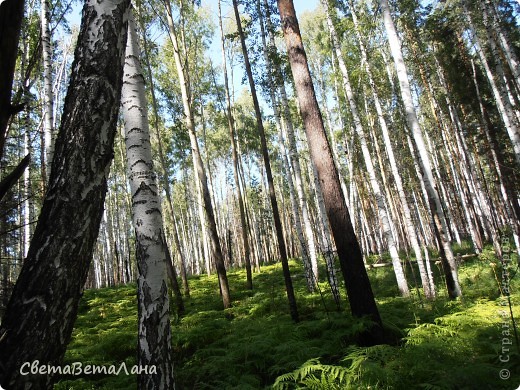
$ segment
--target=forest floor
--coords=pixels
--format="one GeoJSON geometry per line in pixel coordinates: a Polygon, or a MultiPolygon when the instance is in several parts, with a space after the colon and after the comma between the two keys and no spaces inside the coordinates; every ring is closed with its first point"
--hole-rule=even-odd
{"type": "MultiPolygon", "coordinates": [[[[354,345],[357,337],[367,324],[350,316],[342,284],[342,308],[338,311],[326,282],[320,283],[321,294],[307,292],[302,268],[296,260],[290,262],[301,320],[297,325],[290,320],[280,264],[264,266],[261,272],[254,274],[254,291],[246,291],[245,271],[231,270],[228,274],[233,302],[233,308],[222,311],[216,276],[191,277],[190,281],[191,297],[185,300],[186,311],[182,317],[172,316],[172,338],[177,389],[256,389],[277,388],[352,389],[517,389],[520,384],[520,356],[506,298],[500,295],[501,268],[488,247],[481,255],[461,265],[459,271],[464,297],[458,301],[448,300],[436,265],[438,297],[435,301],[426,301],[418,296],[415,286],[411,298],[399,297],[391,266],[368,270],[381,314],[386,327],[401,338],[400,344],[365,348],[354,345]]],[[[82,365],[119,366],[124,362],[129,371],[136,362],[137,324],[136,284],[119,287],[85,291],[81,302],[73,336],[65,357],[64,365],[79,361],[82,365]]],[[[64,376],[55,386],[55,390],[111,389],[136,389],[136,375],[117,375],[64,376]]],[[[512,267],[510,289],[513,304],[520,302],[520,276],[512,267]]],[[[515,316],[520,326],[520,308],[513,306],[515,316]]],[[[413,274],[409,265],[407,271],[408,280],[413,285],[413,274]]],[[[322,268],[322,280],[326,279],[322,268]]]]}

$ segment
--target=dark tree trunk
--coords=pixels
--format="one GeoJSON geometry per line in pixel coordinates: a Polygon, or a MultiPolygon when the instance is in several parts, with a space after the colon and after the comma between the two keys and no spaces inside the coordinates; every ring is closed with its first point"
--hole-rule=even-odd
{"type": "Polygon", "coordinates": [[[11,105],[12,87],[16,62],[18,45],[20,33],[24,10],[24,0],[6,0],[0,4],[0,159],[3,155],[3,151],[5,142],[7,128],[10,117],[15,113],[22,108],[15,108],[11,105]]]}
{"type": "Polygon", "coordinates": [[[30,163],[31,159],[31,155],[27,154],[19,163],[10,174],[8,174],[5,178],[0,181],[0,202],[5,195],[9,190],[22,176],[25,170],[30,163]]]}
{"type": "Polygon", "coordinates": [[[277,241],[280,254],[291,316],[294,321],[298,323],[298,312],[289,268],[286,247],[282,227],[275,191],[273,178],[270,163],[266,139],[258,100],[249,60],[243,31],[241,25],[240,17],[238,9],[237,0],[233,0],[233,6],[242,48],[246,70],[248,78],[256,116],[257,126],[261,142],[261,149],[265,167],[265,171],[268,183],[270,200],[272,208],[277,241]]]}
{"type": "Polygon", "coordinates": [[[19,375],[22,363],[38,361],[43,365],[59,366],[71,336],[79,302],[88,272],[99,228],[107,186],[106,182],[113,154],[113,145],[119,109],[126,35],[125,14],[129,6],[130,0],[88,0],[84,6],[82,24],[78,40],[70,83],[65,102],[48,189],[27,257],[13,292],[0,329],[0,384],[6,389],[20,389],[29,386],[33,389],[51,389],[54,375],[19,375]]]}
{"type": "Polygon", "coordinates": [[[221,36],[221,44],[224,79],[224,83],[226,98],[226,114],[228,121],[228,126],[230,134],[233,164],[233,170],[239,207],[241,227],[241,231],[244,248],[244,252],[246,273],[247,286],[248,290],[253,288],[251,262],[251,252],[249,242],[249,238],[244,201],[239,179],[239,160],[237,144],[235,137],[235,128],[233,115],[231,109],[231,99],[229,89],[229,84],[228,80],[224,40],[224,33],[222,24],[221,5],[220,0],[218,1],[219,18],[219,24],[221,36]]]}
{"type": "Polygon", "coordinates": [[[312,161],[316,167],[323,196],[328,219],[336,245],[342,271],[345,282],[352,314],[357,317],[368,316],[375,324],[367,334],[362,342],[366,344],[376,344],[384,342],[382,324],[364,264],[359,244],[350,221],[349,212],[341,188],[338,173],[334,163],[332,152],[326,134],[321,113],[319,109],[297,20],[292,0],[278,0],[282,26],[290,64],[295,84],[300,110],[304,124],[312,161]]]}

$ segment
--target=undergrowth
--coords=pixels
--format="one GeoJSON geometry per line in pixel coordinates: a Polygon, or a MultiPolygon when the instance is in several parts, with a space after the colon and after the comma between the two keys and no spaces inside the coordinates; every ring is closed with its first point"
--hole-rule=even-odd
{"type": "MultiPolygon", "coordinates": [[[[513,343],[506,355],[502,351],[503,332],[506,322],[512,339],[512,326],[508,318],[501,315],[505,303],[498,286],[501,275],[500,266],[488,247],[480,257],[462,264],[459,271],[464,297],[456,301],[448,300],[441,275],[437,269],[439,298],[427,302],[412,284],[410,298],[398,298],[392,269],[388,267],[371,269],[369,273],[385,327],[400,338],[400,344],[362,348],[356,346],[357,338],[369,324],[365,321],[352,318],[342,288],[342,308],[338,311],[325,282],[320,283],[320,292],[307,293],[302,267],[295,261],[290,262],[301,321],[296,325],[290,319],[280,264],[264,266],[261,273],[254,275],[254,291],[247,291],[244,270],[232,270],[228,274],[234,306],[223,311],[216,276],[203,276],[190,278],[191,297],[185,300],[186,312],[182,317],[172,316],[172,340],[177,388],[185,389],[427,389],[516,389],[520,383],[520,361],[518,351],[513,343]],[[499,378],[500,370],[508,370],[512,376],[505,381],[499,378]],[[499,361],[504,356],[508,356],[509,362],[499,361]]],[[[119,366],[124,361],[129,368],[136,363],[137,327],[135,285],[86,291],[81,302],[72,340],[67,351],[64,364],[76,363],[119,366]]],[[[110,375],[63,377],[55,386],[56,390],[80,389],[136,389],[136,376],[122,374],[117,376],[110,375]]],[[[519,277],[512,274],[511,290],[513,303],[519,300],[519,277]]],[[[408,264],[407,273],[413,285],[413,269],[408,264]]],[[[515,316],[520,317],[520,310],[514,309],[515,316]]]]}

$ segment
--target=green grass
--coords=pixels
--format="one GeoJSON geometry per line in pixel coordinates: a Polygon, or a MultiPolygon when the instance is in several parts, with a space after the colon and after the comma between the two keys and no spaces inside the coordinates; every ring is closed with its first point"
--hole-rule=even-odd
{"type": "MultiPolygon", "coordinates": [[[[281,266],[277,264],[263,267],[262,273],[254,275],[254,292],[245,290],[245,271],[235,270],[228,273],[234,307],[223,311],[216,277],[197,276],[190,279],[191,297],[185,301],[186,313],[181,317],[172,316],[172,340],[175,362],[176,383],[180,389],[259,389],[275,387],[280,388],[361,389],[516,389],[520,382],[519,356],[514,344],[509,352],[509,363],[500,362],[503,322],[500,312],[503,308],[495,274],[500,278],[500,268],[488,248],[479,258],[460,266],[460,276],[464,297],[456,302],[447,298],[439,276],[439,297],[434,301],[426,301],[418,296],[414,286],[411,298],[398,297],[391,267],[371,269],[369,273],[385,326],[402,337],[400,345],[365,348],[356,347],[357,336],[366,328],[366,323],[350,316],[342,287],[342,310],[337,312],[326,283],[320,283],[321,295],[307,293],[302,268],[293,260],[291,265],[301,322],[295,325],[290,318],[284,287],[281,266]],[[512,375],[509,380],[500,380],[500,369],[508,369],[512,375]]],[[[135,284],[116,288],[86,291],[81,302],[73,337],[66,354],[64,365],[79,361],[83,364],[117,365],[124,361],[129,368],[136,363],[137,325],[135,284]]],[[[76,389],[136,389],[136,377],[131,375],[65,376],[55,386],[55,390],[76,389]]],[[[519,301],[520,274],[513,279],[511,289],[513,302],[519,301]]],[[[520,310],[516,309],[514,314],[520,318],[520,310]]],[[[408,267],[409,282],[413,278],[408,267]]]]}

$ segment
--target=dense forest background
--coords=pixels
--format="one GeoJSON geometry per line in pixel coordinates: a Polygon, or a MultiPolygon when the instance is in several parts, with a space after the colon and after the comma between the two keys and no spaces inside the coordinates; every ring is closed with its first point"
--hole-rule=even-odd
{"type": "MultiPolygon", "coordinates": [[[[440,302],[508,298],[512,340],[517,339],[512,295],[520,251],[520,32],[519,28],[520,2],[511,0],[382,1],[324,0],[298,15],[299,31],[290,16],[292,1],[137,1],[118,19],[124,1],[78,2],[74,1],[24,1],[9,81],[8,45],[2,41],[0,149],[0,314],[7,313],[3,329],[18,321],[30,326],[38,314],[21,314],[28,302],[40,302],[40,310],[49,311],[48,328],[60,317],[46,302],[61,299],[66,326],[55,335],[58,345],[48,361],[60,363],[69,340],[84,288],[94,290],[137,283],[139,314],[139,364],[153,364],[156,354],[165,367],[176,359],[169,328],[193,309],[203,276],[213,283],[205,295],[224,310],[236,310],[245,293],[272,288],[260,277],[265,271],[287,295],[279,309],[296,323],[306,320],[307,294],[355,317],[368,316],[376,325],[352,343],[370,347],[397,338],[373,330],[384,325],[376,308],[385,293],[403,299],[402,308],[420,304],[426,318],[440,302]],[[114,76],[113,96],[103,92],[103,81],[91,89],[91,75],[114,76]],[[491,297],[478,288],[484,266],[491,297]],[[71,243],[48,253],[54,240],[71,243]],[[69,170],[68,153],[82,161],[69,170]],[[64,281],[40,270],[46,265],[53,269],[64,281]],[[384,291],[373,282],[385,272],[384,291]],[[318,110],[314,112],[307,98],[314,95],[318,110]],[[296,37],[301,37],[306,55],[301,55],[296,37]],[[304,80],[303,57],[311,78],[304,80]],[[87,73],[101,62],[105,68],[87,73]],[[314,137],[322,129],[324,143],[314,137]],[[283,265],[272,276],[273,264],[283,265]],[[84,6],[81,25],[77,13],[84,6]],[[72,201],[80,193],[83,203],[72,201]],[[93,207],[84,202],[92,195],[93,207]],[[353,268],[359,251],[359,268],[353,268]],[[94,55],[105,55],[106,64],[94,55]]],[[[0,41],[15,27],[13,0],[0,2],[0,41]]],[[[342,389],[348,376],[311,360],[317,381],[336,381],[342,389]]],[[[159,379],[139,379],[140,388],[173,388],[172,372],[162,373],[159,379]]],[[[305,382],[304,369],[276,382],[305,382]]],[[[5,348],[0,363],[19,349],[11,344],[5,348]]],[[[293,368],[290,364],[262,385],[293,368]]],[[[55,379],[44,379],[39,385],[50,386],[55,379]]],[[[2,384],[12,379],[5,368],[2,384]]],[[[497,343],[494,363],[502,356],[497,343]]]]}

